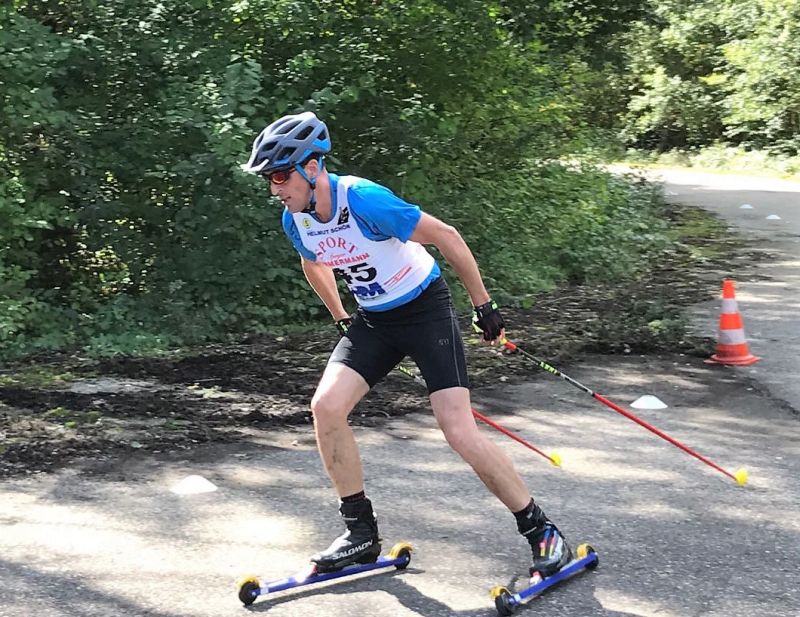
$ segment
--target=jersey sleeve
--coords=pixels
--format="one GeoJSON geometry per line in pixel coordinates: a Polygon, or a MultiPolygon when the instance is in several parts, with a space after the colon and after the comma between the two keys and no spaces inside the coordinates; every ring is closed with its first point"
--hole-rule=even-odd
{"type": "Polygon", "coordinates": [[[284,209],[282,216],[282,225],[285,233],[299,254],[310,261],[316,261],[316,256],[302,244],[294,219],[289,211],[284,209]]]}
{"type": "Polygon", "coordinates": [[[376,183],[366,180],[362,180],[349,187],[347,197],[351,211],[365,235],[372,240],[385,240],[393,236],[405,243],[411,237],[421,217],[421,211],[419,206],[407,202],[397,196],[389,189],[376,183]]]}

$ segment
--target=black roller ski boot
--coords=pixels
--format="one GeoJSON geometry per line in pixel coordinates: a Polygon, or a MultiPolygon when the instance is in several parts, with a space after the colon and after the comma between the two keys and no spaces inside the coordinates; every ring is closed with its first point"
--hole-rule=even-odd
{"type": "Polygon", "coordinates": [[[341,503],[339,510],[347,528],[344,534],[335,539],[331,545],[324,551],[313,556],[311,560],[316,566],[317,572],[321,573],[338,571],[351,564],[363,564],[376,562],[381,553],[381,547],[376,518],[373,511],[371,501],[367,498],[351,503],[341,503]]]}
{"type": "Polygon", "coordinates": [[[546,578],[556,573],[573,559],[573,554],[565,539],[554,524],[547,517],[538,505],[534,505],[531,511],[522,519],[518,519],[518,530],[526,538],[532,550],[533,564],[530,568],[530,574],[532,578],[537,572],[541,578],[546,578]]]}

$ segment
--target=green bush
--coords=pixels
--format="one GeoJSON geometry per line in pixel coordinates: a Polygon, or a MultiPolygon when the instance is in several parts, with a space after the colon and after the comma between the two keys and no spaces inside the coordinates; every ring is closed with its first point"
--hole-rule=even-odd
{"type": "MultiPolygon", "coordinates": [[[[501,296],[520,298],[560,282],[623,276],[635,271],[646,246],[657,248],[655,214],[648,194],[594,170],[547,164],[595,136],[583,120],[588,105],[580,90],[600,80],[577,54],[550,48],[510,26],[515,9],[475,0],[444,3],[433,0],[339,1],[252,0],[240,3],[111,0],[101,3],[16,1],[0,10],[0,288],[0,353],[7,356],[51,349],[84,349],[96,354],[143,353],[314,321],[325,311],[304,281],[296,254],[280,230],[280,212],[263,182],[239,171],[254,136],[269,121],[286,113],[313,109],[330,122],[335,150],[329,168],[371,177],[459,226],[474,248],[492,288],[501,296]]],[[[602,41],[602,6],[592,17],[602,41]]]]}
{"type": "Polygon", "coordinates": [[[528,163],[520,168],[490,179],[477,180],[464,190],[456,192],[442,188],[440,194],[425,206],[430,212],[456,225],[475,253],[487,283],[499,299],[521,303],[530,295],[562,283],[609,282],[632,276],[647,268],[651,262],[668,244],[661,200],[655,187],[632,179],[620,178],[593,166],[570,166],[559,163],[528,163]]]}

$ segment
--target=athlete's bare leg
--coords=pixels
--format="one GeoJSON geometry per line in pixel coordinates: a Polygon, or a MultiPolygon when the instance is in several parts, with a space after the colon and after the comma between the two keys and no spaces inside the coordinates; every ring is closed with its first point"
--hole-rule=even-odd
{"type": "Polygon", "coordinates": [[[347,421],[350,412],[369,390],[368,384],[356,371],[340,363],[331,363],[326,368],[311,402],[317,445],[322,461],[339,497],[349,496],[364,490],[363,470],[358,448],[352,431],[347,421]]]}
{"type": "Polygon", "coordinates": [[[529,504],[532,496],[510,460],[495,443],[479,430],[471,410],[469,390],[463,387],[453,387],[434,392],[429,396],[435,417],[449,444],[474,470],[490,491],[513,512],[520,511],[529,504]]]}

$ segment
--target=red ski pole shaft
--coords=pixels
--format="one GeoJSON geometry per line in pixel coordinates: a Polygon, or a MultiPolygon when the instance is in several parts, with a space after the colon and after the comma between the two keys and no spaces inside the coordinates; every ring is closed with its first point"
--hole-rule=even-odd
{"type": "MultiPolygon", "coordinates": [[[[559,456],[555,453],[549,455],[534,446],[525,440],[504,427],[478,412],[473,408],[470,410],[475,418],[495,429],[535,452],[548,460],[555,466],[560,466],[561,461],[559,456]]],[[[401,365],[397,365],[398,370],[418,382],[424,384],[422,379],[401,365]]]]}
{"type": "Polygon", "coordinates": [[[490,426],[540,455],[547,459],[555,466],[560,466],[560,461],[554,456],[549,455],[534,446],[502,426],[473,409],[472,410],[472,414],[480,421],[490,426]]]}
{"type": "Polygon", "coordinates": [[[655,427],[649,424],[640,418],[622,408],[598,393],[593,393],[593,397],[613,410],[628,418],[694,457],[736,481],[735,475],[724,469],[709,459],[701,455],[679,441],[655,427]]]}
{"type": "Polygon", "coordinates": [[[729,477],[741,485],[745,485],[747,478],[747,472],[743,469],[738,470],[734,475],[706,457],[701,455],[679,441],[664,432],[649,424],[640,418],[575,380],[565,374],[558,369],[539,359],[507,339],[503,339],[502,343],[509,351],[518,351],[531,360],[540,368],[563,379],[591,396],[608,407],[643,427],[714,469],[729,477]]]}

